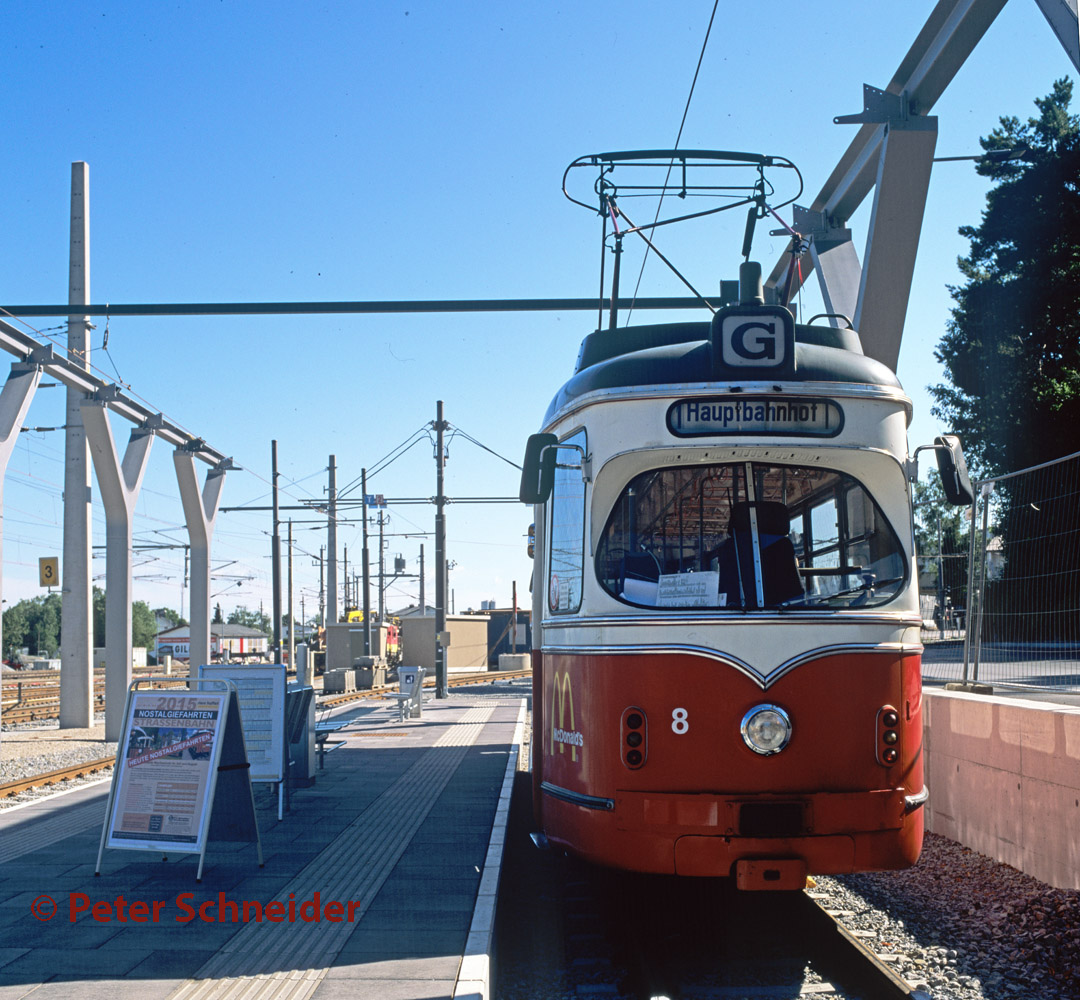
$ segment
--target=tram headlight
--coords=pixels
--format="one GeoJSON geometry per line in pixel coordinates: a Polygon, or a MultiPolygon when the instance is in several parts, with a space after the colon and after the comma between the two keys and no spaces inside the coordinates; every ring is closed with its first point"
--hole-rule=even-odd
{"type": "Polygon", "coordinates": [[[792,729],[790,718],[784,710],[778,706],[770,704],[757,706],[746,713],[742,720],[740,729],[744,741],[748,747],[756,753],[763,755],[773,755],[784,749],[790,740],[792,729]]]}

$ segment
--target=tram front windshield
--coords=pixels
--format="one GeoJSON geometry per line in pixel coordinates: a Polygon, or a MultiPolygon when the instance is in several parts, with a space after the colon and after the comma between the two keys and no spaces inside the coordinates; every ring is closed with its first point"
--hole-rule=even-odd
{"type": "Polygon", "coordinates": [[[612,509],[597,549],[596,566],[601,586],[617,598],[632,605],[661,608],[709,608],[730,610],[851,608],[881,606],[898,594],[906,579],[906,562],[899,539],[865,488],[848,474],[821,468],[741,462],[668,468],[641,473],[627,484],[612,509]]]}

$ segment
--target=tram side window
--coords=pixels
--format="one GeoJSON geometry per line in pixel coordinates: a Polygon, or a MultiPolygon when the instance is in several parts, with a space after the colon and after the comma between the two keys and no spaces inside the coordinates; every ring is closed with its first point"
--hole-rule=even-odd
{"type": "MultiPolygon", "coordinates": [[[[580,610],[584,564],[585,488],[581,467],[581,453],[560,446],[550,502],[551,520],[548,534],[549,544],[548,608],[555,613],[573,613],[580,610]]],[[[560,443],[579,446],[583,454],[586,450],[586,433],[583,429],[560,443]]]]}
{"type": "Polygon", "coordinates": [[[782,607],[786,609],[877,606],[895,597],[906,578],[906,564],[898,538],[865,488],[848,475],[827,469],[745,463],[650,470],[629,482],[612,509],[597,549],[596,567],[601,587],[624,602],[645,607],[748,609],[782,607]]]}

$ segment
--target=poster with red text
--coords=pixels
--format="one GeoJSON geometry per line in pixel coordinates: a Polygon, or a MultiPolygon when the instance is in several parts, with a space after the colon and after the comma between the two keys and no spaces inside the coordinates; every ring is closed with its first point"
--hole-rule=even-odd
{"type": "Polygon", "coordinates": [[[227,706],[227,693],[185,692],[174,695],[161,689],[134,693],[118,752],[118,773],[114,779],[115,792],[107,846],[193,852],[200,850],[199,839],[210,804],[211,779],[220,751],[217,745],[227,706]]]}

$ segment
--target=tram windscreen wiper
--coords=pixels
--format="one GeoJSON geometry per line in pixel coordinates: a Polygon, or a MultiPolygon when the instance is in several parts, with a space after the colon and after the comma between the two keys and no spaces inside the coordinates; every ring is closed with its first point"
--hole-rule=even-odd
{"type": "MultiPolygon", "coordinates": [[[[904,577],[896,577],[874,582],[868,586],[866,583],[829,594],[809,597],[807,603],[816,604],[829,604],[839,599],[849,598],[853,595],[858,595],[853,599],[857,601],[861,598],[869,599],[876,597],[884,599],[887,595],[883,595],[878,592],[903,581],[904,577]]],[[[852,606],[856,606],[852,601],[852,606]]]]}

